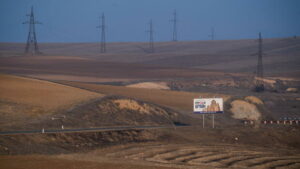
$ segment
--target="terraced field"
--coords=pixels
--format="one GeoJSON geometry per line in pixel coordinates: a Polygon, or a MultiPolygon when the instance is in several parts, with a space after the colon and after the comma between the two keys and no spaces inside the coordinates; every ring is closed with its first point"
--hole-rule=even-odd
{"type": "MultiPolygon", "coordinates": [[[[222,144],[218,145],[166,145],[132,146],[124,147],[118,150],[114,149],[110,151],[106,152],[106,157],[110,158],[123,159],[135,161],[143,161],[154,165],[169,166],[181,168],[240,168],[248,168],[271,169],[296,169],[300,168],[300,154],[288,152],[276,151],[262,148],[260,149],[251,147],[247,147],[239,145],[233,145],[222,144]]],[[[101,154],[104,152],[99,152],[97,153],[101,154]]]]}

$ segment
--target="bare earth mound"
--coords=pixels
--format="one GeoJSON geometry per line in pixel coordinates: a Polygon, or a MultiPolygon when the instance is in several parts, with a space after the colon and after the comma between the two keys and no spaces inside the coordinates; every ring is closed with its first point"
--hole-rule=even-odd
{"type": "MultiPolygon", "coordinates": [[[[178,119],[182,120],[185,118],[178,113],[170,109],[150,103],[138,100],[123,97],[115,96],[108,96],[110,97],[105,97],[98,100],[93,100],[84,104],[79,105],[70,110],[66,113],[62,114],[67,117],[62,121],[67,128],[95,127],[104,126],[132,126],[155,125],[163,125],[172,126],[175,121],[176,123],[178,119]]],[[[43,122],[43,125],[47,123],[49,127],[55,127],[59,126],[59,121],[56,125],[50,120],[43,122]]]]}
{"type": "Polygon", "coordinates": [[[253,96],[249,96],[245,97],[245,100],[251,103],[258,105],[263,105],[264,104],[262,100],[257,97],[253,96]]]}
{"type": "Polygon", "coordinates": [[[139,83],[128,85],[127,86],[127,87],[138,88],[156,89],[163,89],[167,90],[171,89],[167,86],[167,84],[163,82],[141,82],[143,83],[139,83]]]}
{"type": "Polygon", "coordinates": [[[231,111],[233,114],[233,118],[245,120],[259,120],[261,116],[261,113],[260,113],[255,105],[242,100],[236,100],[231,103],[232,106],[231,111]]]}

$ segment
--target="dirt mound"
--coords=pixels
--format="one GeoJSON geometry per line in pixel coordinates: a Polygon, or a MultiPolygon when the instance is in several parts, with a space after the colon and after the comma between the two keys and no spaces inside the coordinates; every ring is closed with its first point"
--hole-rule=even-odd
{"type": "Polygon", "coordinates": [[[287,88],[286,91],[287,92],[293,93],[297,93],[298,91],[298,89],[296,88],[287,88]]]}
{"type": "Polygon", "coordinates": [[[256,121],[260,119],[261,117],[261,113],[260,113],[255,105],[242,100],[233,100],[235,101],[231,102],[231,106],[232,106],[230,110],[232,113],[232,117],[236,119],[247,120],[254,120],[256,121]]]}
{"type": "Polygon", "coordinates": [[[179,113],[170,109],[153,104],[137,100],[119,97],[120,96],[112,96],[99,99],[93,100],[83,104],[77,106],[65,113],[60,113],[55,116],[65,116],[64,119],[54,121],[48,118],[37,123],[32,126],[41,127],[45,126],[48,128],[57,128],[63,124],[67,128],[84,128],[106,126],[120,126],[159,125],[172,125],[180,120],[186,119],[179,113]]]}
{"type": "Polygon", "coordinates": [[[131,111],[136,111],[142,114],[151,115],[151,113],[163,115],[165,114],[165,111],[163,109],[155,107],[145,103],[138,103],[137,101],[128,99],[119,99],[117,100],[113,100],[113,103],[117,104],[117,105],[121,110],[123,109],[131,111]]]}
{"type": "Polygon", "coordinates": [[[170,89],[167,84],[168,83],[162,82],[141,82],[143,83],[139,83],[128,85],[127,86],[127,87],[138,88],[156,89],[163,89],[168,90],[170,89]]]}
{"type": "Polygon", "coordinates": [[[244,98],[246,99],[245,100],[250,103],[252,103],[258,105],[263,105],[264,104],[262,100],[257,97],[253,96],[248,96],[244,98]]]}

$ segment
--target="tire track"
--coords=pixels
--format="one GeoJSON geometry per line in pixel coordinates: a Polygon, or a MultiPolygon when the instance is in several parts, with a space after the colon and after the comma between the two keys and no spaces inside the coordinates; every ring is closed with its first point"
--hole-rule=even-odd
{"type": "Polygon", "coordinates": [[[300,163],[290,163],[292,164],[287,164],[283,166],[281,166],[279,165],[273,168],[269,168],[272,169],[299,169],[300,167],[300,163]]]}
{"type": "Polygon", "coordinates": [[[284,160],[280,160],[272,162],[268,164],[264,165],[264,167],[271,169],[276,169],[278,167],[285,167],[294,166],[292,165],[299,163],[300,165],[300,160],[295,160],[288,159],[284,160]]]}
{"type": "Polygon", "coordinates": [[[291,158],[287,157],[285,158],[279,157],[263,157],[265,158],[261,158],[256,160],[250,164],[246,165],[249,167],[256,167],[263,166],[269,163],[272,163],[277,161],[292,160],[297,160],[300,158],[294,157],[289,157],[291,158]]]}

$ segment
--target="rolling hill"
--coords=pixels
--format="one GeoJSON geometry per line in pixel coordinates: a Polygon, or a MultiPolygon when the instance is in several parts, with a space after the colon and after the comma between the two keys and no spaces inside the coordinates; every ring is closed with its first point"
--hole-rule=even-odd
{"type": "MultiPolygon", "coordinates": [[[[204,76],[208,73],[214,72],[213,76],[224,75],[221,73],[233,73],[244,74],[248,76],[256,71],[257,55],[257,41],[252,39],[244,40],[226,40],[204,41],[170,42],[155,42],[156,52],[152,54],[147,52],[147,43],[137,42],[109,43],[107,45],[108,52],[104,54],[99,53],[99,44],[95,43],[43,43],[39,45],[44,54],[40,56],[24,56],[23,53],[24,44],[18,43],[0,43],[0,72],[14,73],[41,78],[56,80],[67,80],[91,82],[116,81],[122,81],[146,79],[187,78],[199,77],[204,76]]],[[[263,39],[263,49],[265,54],[263,59],[265,74],[267,76],[276,76],[298,78],[300,70],[300,38],[283,38],[281,39],[263,39]]]]}

